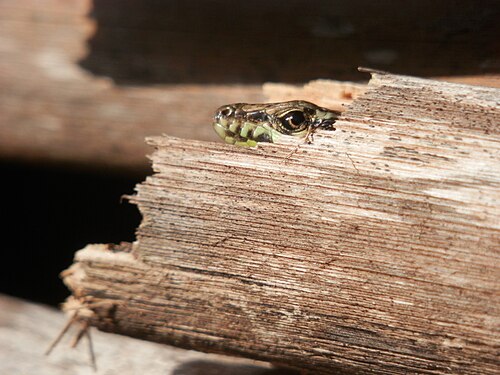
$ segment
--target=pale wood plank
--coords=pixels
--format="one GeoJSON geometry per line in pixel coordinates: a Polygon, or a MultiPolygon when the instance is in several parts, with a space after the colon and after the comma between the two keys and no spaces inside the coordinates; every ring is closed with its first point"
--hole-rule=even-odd
{"type": "MultiPolygon", "coordinates": [[[[91,335],[97,359],[97,372],[93,371],[90,364],[89,354],[86,342],[82,342],[74,349],[70,349],[69,344],[76,331],[72,330],[48,357],[44,355],[44,351],[63,326],[67,317],[55,309],[6,296],[0,294],[0,368],[0,374],[35,374],[40,375],[121,374],[125,375],[143,373],[150,375],[183,374],[187,375],[206,374],[235,374],[253,375],[276,374],[276,370],[272,370],[270,365],[260,362],[238,359],[217,355],[195,352],[97,331],[92,331],[91,335]]],[[[282,374],[293,374],[282,369],[282,374]]]]}

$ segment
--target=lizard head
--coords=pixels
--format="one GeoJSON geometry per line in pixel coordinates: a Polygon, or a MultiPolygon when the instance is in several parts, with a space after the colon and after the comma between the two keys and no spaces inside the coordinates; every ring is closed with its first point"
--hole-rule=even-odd
{"type": "Polygon", "coordinates": [[[317,129],[335,130],[332,125],[339,116],[339,112],[320,107],[310,102],[297,100],[277,103],[255,104],[239,103],[222,106],[216,111],[213,126],[218,135],[227,143],[243,146],[255,146],[260,142],[275,142],[282,135],[305,137],[317,129]]]}

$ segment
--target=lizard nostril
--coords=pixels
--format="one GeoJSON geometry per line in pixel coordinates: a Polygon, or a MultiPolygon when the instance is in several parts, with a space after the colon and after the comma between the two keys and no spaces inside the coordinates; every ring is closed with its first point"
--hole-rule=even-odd
{"type": "Polygon", "coordinates": [[[226,107],[221,107],[217,112],[217,117],[227,117],[233,114],[234,110],[233,107],[229,106],[224,106],[226,107]]]}

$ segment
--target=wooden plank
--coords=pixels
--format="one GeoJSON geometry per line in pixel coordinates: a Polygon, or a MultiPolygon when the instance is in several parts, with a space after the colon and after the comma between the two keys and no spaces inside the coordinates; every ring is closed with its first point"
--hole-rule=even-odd
{"type": "MultiPolygon", "coordinates": [[[[91,336],[97,360],[98,372],[92,372],[87,343],[82,341],[75,349],[70,349],[70,342],[77,330],[71,330],[58,347],[47,357],[42,354],[64,325],[67,317],[55,309],[0,295],[0,367],[0,374],[29,374],[46,375],[89,374],[93,373],[104,374],[118,373],[128,375],[144,372],[149,375],[164,374],[180,374],[193,375],[202,373],[207,374],[231,374],[260,375],[276,373],[269,364],[253,361],[183,350],[163,345],[92,330],[91,336]]],[[[283,375],[294,373],[282,370],[283,375]]]]}
{"type": "MultiPolygon", "coordinates": [[[[374,74],[366,93],[358,97],[337,122],[335,132],[318,132],[312,145],[297,145],[296,140],[244,149],[228,145],[160,137],[148,140],[156,148],[152,157],[155,174],[137,187],[137,195],[132,197],[144,218],[133,246],[90,245],[76,254],[76,262],[64,275],[83,316],[100,329],[210,352],[233,354],[285,364],[323,374],[338,370],[353,372],[451,374],[497,374],[499,366],[500,302],[500,129],[499,90],[384,74],[374,74]]],[[[330,93],[327,87],[322,95],[327,99],[330,93]]]]}
{"type": "MultiPolygon", "coordinates": [[[[440,34],[426,26],[421,31],[399,17],[390,16],[395,5],[346,5],[332,9],[328,1],[320,1],[314,6],[308,22],[321,28],[312,33],[304,29],[303,19],[295,17],[295,6],[279,7],[280,17],[274,21],[286,24],[287,28],[280,28],[279,43],[269,43],[267,32],[248,35],[242,25],[259,18],[275,18],[277,4],[249,5],[237,10],[239,19],[223,19],[228,22],[217,24],[217,36],[208,41],[207,34],[215,27],[206,14],[221,16],[228,11],[224,4],[197,4],[198,12],[180,11],[193,5],[178,3],[173,11],[171,2],[145,5],[139,2],[124,2],[119,10],[111,3],[82,0],[56,1],[9,0],[0,2],[0,158],[42,163],[50,162],[132,172],[148,170],[144,137],[165,134],[181,138],[212,141],[216,139],[209,124],[214,110],[221,105],[233,102],[260,102],[267,99],[261,92],[261,83],[267,80],[301,82],[313,77],[362,78],[356,70],[358,64],[375,66],[382,59],[400,56],[383,68],[427,74],[478,73],[489,71],[479,67],[492,65],[489,45],[496,41],[496,33],[481,33],[482,38],[472,37],[481,30],[470,28],[466,43],[446,43],[447,53],[442,49],[443,41],[450,39],[451,30],[463,31],[464,22],[442,23],[442,14],[450,18],[450,10],[444,5],[432,8],[433,15],[424,21],[444,26],[440,34]],[[373,35],[374,30],[381,34],[375,39],[386,46],[366,45],[358,35],[373,35]],[[365,6],[383,16],[386,21],[372,25],[374,17],[364,18],[365,6]],[[425,34],[426,45],[418,44],[428,54],[411,52],[415,44],[403,42],[422,38],[425,34]],[[339,39],[314,34],[320,32],[350,31],[339,39]],[[393,29],[402,30],[402,41],[393,42],[393,29]],[[195,64],[192,50],[197,51],[195,64]],[[185,28],[196,23],[197,28],[185,28]],[[416,55],[426,61],[415,60],[416,55]],[[285,54],[295,58],[284,59],[285,54]],[[301,57],[309,59],[305,64],[301,57]]],[[[321,100],[306,86],[300,99],[321,100]]],[[[492,12],[475,23],[487,31],[492,12]]],[[[415,2],[411,9],[429,14],[429,8],[415,2]]],[[[285,100],[288,94],[280,96],[276,89],[271,100],[285,100]]],[[[289,91],[298,91],[299,87],[287,86],[289,91]]],[[[486,82],[494,82],[495,75],[491,75],[486,82]]],[[[338,106],[338,100],[326,104],[338,106]]],[[[464,17],[457,11],[457,19],[464,17]]],[[[342,104],[350,101],[347,96],[342,104]]],[[[408,12],[414,20],[414,12],[408,12]]],[[[468,12],[464,21],[470,19],[468,12]]]]}

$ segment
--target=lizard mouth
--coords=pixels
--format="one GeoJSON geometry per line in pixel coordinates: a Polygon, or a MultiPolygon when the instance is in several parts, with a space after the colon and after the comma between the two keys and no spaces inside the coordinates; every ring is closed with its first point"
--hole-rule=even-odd
{"type": "Polygon", "coordinates": [[[278,139],[281,134],[271,127],[270,123],[254,123],[247,121],[240,121],[237,119],[233,119],[229,120],[225,118],[219,117],[214,121],[213,126],[215,131],[219,136],[222,139],[227,143],[234,144],[239,146],[254,147],[260,142],[274,143],[278,139]]]}

